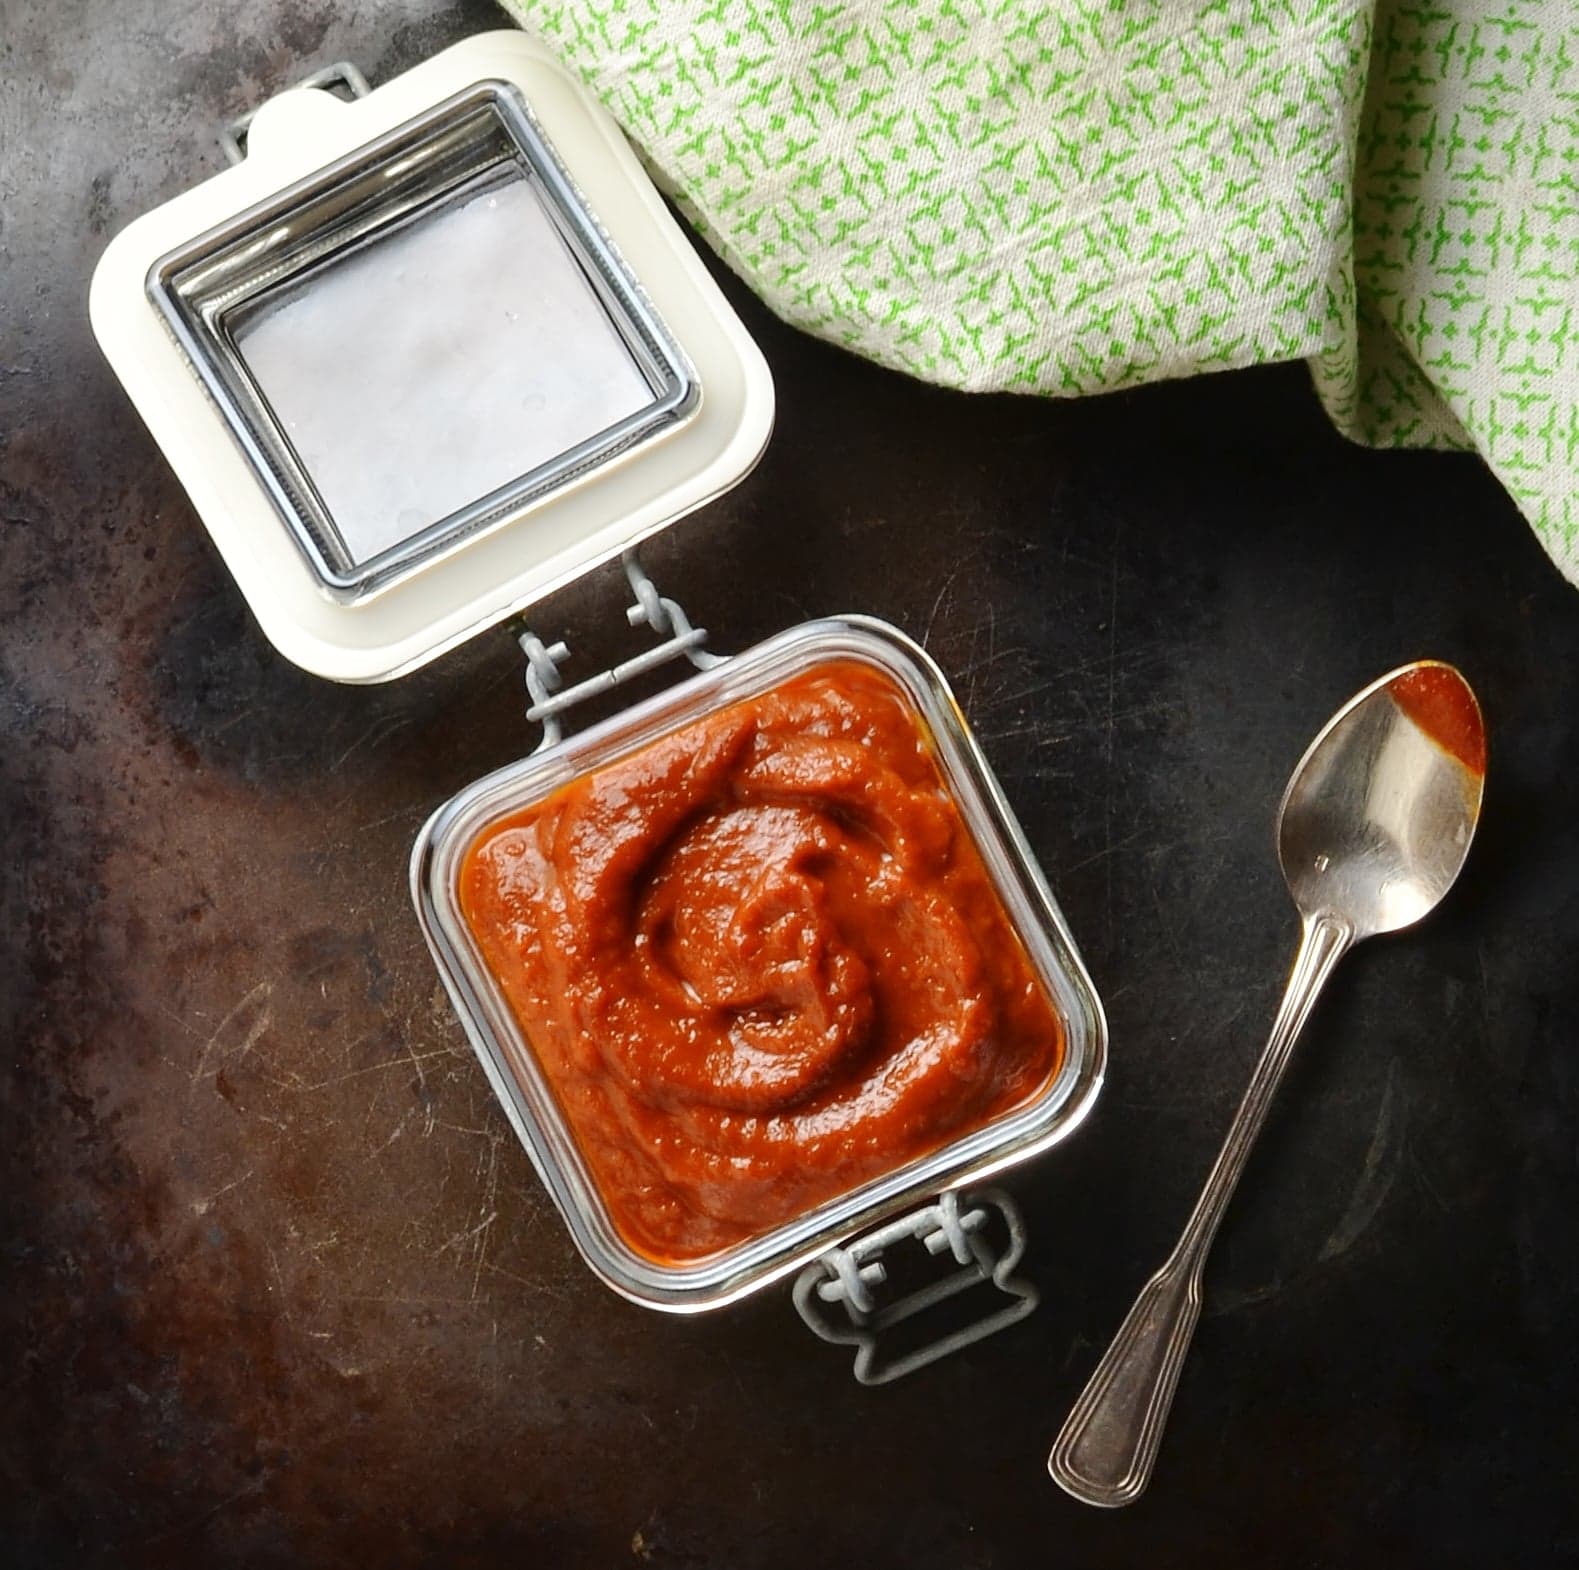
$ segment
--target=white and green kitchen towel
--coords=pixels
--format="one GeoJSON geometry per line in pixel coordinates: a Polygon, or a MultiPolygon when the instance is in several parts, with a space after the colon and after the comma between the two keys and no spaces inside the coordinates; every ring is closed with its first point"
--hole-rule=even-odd
{"type": "Polygon", "coordinates": [[[1579,575],[1579,0],[711,0],[505,0],[514,15],[592,85],[721,256],[787,321],[886,364],[951,387],[1071,395],[1276,360],[1307,359],[1324,405],[1343,431],[1370,444],[1477,448],[1507,487],[1566,577],[1579,575]]]}

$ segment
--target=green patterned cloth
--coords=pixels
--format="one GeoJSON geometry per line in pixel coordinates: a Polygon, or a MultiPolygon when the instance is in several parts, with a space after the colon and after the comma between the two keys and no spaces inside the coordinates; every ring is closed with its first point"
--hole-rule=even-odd
{"type": "Polygon", "coordinates": [[[886,364],[948,386],[1071,395],[1276,360],[1307,359],[1322,401],[1343,431],[1370,444],[1476,447],[1513,495],[1563,573],[1579,583],[1579,0],[1046,0],[505,0],[518,19],[590,82],[709,241],[785,320],[886,364]]]}

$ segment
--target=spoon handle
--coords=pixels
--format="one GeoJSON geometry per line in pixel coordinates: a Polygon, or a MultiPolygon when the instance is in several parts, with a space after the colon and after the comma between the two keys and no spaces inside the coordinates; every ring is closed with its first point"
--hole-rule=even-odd
{"type": "Polygon", "coordinates": [[[1207,1253],[1291,1057],[1293,1046],[1332,970],[1354,940],[1351,926],[1333,915],[1319,914],[1305,920],[1300,946],[1271,1034],[1195,1207],[1170,1258],[1142,1290],[1057,1437],[1047,1463],[1052,1477],[1075,1498],[1104,1508],[1132,1503],[1147,1487],[1183,1362],[1200,1312],[1202,1271],[1207,1253]]]}

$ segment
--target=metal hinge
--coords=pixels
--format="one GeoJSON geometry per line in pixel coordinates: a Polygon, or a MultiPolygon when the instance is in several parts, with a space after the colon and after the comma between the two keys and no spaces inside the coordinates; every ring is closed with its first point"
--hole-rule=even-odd
{"type": "Polygon", "coordinates": [[[724,662],[724,657],[705,650],[707,629],[692,626],[682,606],[661,594],[643,567],[634,549],[623,555],[622,563],[635,602],[627,608],[626,619],[631,627],[649,626],[663,641],[639,655],[566,688],[559,668],[571,655],[563,640],[547,646],[526,626],[518,624],[516,637],[527,660],[526,685],[531,702],[525,718],[542,725],[543,733],[536,752],[557,744],[563,737],[562,712],[683,655],[698,670],[708,670],[724,662]]]}

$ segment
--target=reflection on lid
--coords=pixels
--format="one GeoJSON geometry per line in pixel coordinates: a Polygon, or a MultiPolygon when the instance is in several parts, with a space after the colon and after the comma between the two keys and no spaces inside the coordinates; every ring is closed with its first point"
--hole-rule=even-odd
{"type": "Polygon", "coordinates": [[[507,521],[694,412],[700,395],[692,372],[512,89],[486,81],[468,89],[160,260],[149,275],[148,291],[323,590],[336,599],[359,600],[485,530],[507,521]]]}
{"type": "Polygon", "coordinates": [[[512,166],[504,180],[458,199],[260,300],[231,324],[235,342],[327,509],[352,564],[357,566],[652,404],[653,391],[549,217],[535,188],[512,166]]]}

